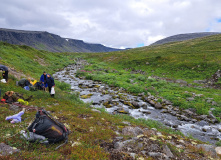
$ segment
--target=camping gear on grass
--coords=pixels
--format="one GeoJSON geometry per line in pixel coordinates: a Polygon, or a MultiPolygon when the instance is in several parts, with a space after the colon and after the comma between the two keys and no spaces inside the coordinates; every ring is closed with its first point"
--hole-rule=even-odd
{"type": "Polygon", "coordinates": [[[12,119],[11,123],[14,123],[12,124],[21,122],[21,116],[24,114],[25,110],[24,108],[22,111],[17,114],[10,116],[6,117],[5,121],[6,120],[11,120],[12,119]]]}
{"type": "Polygon", "coordinates": [[[1,83],[7,83],[6,80],[7,79],[3,79],[2,78],[1,83]]]}
{"type": "Polygon", "coordinates": [[[39,143],[48,144],[49,143],[47,139],[43,136],[36,134],[32,132],[27,132],[23,130],[19,132],[21,133],[19,134],[23,135],[20,137],[31,142],[33,142],[38,141],[39,143]]]}
{"type": "Polygon", "coordinates": [[[51,95],[54,95],[55,93],[55,88],[53,86],[51,90],[51,95]]]}
{"type": "MultiPolygon", "coordinates": [[[[63,144],[67,143],[68,139],[68,136],[69,132],[65,125],[59,122],[49,114],[46,110],[42,109],[38,111],[36,115],[36,118],[32,124],[28,127],[28,131],[46,137],[49,142],[50,143],[54,143],[59,142],[63,140],[65,140],[65,143],[63,144]]],[[[56,148],[57,150],[60,146],[56,148]]]]}

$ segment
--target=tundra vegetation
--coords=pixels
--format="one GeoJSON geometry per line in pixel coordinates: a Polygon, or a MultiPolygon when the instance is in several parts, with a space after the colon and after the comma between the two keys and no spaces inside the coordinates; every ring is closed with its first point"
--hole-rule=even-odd
{"type": "MultiPolygon", "coordinates": [[[[1,92],[3,93],[10,90],[21,93],[26,97],[33,95],[32,99],[29,103],[30,106],[35,106],[39,108],[44,108],[50,111],[52,115],[62,122],[70,129],[69,142],[64,146],[58,150],[54,151],[58,144],[50,145],[46,146],[41,144],[28,142],[20,138],[19,132],[26,129],[35,116],[36,110],[27,110],[23,116],[24,122],[17,124],[11,124],[4,120],[6,116],[19,112],[13,109],[10,109],[10,105],[1,104],[0,111],[0,132],[1,142],[21,150],[19,153],[0,157],[6,159],[110,159],[110,153],[100,144],[108,143],[112,143],[113,138],[117,136],[117,132],[121,133],[121,130],[129,124],[123,122],[128,121],[132,126],[138,126],[141,128],[155,128],[164,135],[160,136],[145,134],[142,136],[149,136],[151,143],[155,143],[159,146],[167,145],[176,157],[188,156],[194,158],[204,157],[209,156],[203,151],[193,146],[201,142],[183,136],[181,133],[168,128],[157,122],[151,120],[135,119],[126,115],[111,115],[106,113],[104,109],[99,109],[102,114],[92,111],[89,104],[84,104],[79,98],[78,93],[71,93],[70,86],[66,84],[56,81],[56,98],[51,98],[48,93],[40,91],[30,92],[14,85],[18,79],[15,76],[21,74],[38,80],[43,71],[52,74],[66,66],[75,62],[74,58],[85,58],[90,64],[83,70],[78,72],[78,76],[83,76],[88,79],[105,82],[107,84],[125,88],[129,92],[135,94],[143,93],[146,94],[149,92],[154,95],[158,95],[171,101],[175,105],[181,108],[195,108],[198,114],[208,114],[209,108],[216,108],[212,111],[219,120],[221,111],[220,106],[221,101],[220,96],[221,94],[219,89],[211,88],[204,88],[202,84],[194,84],[193,80],[200,80],[209,79],[220,67],[220,61],[221,57],[220,52],[221,36],[212,36],[209,38],[204,38],[183,42],[172,43],[159,46],[154,46],[122,51],[106,53],[53,53],[45,51],[39,51],[26,46],[19,46],[6,43],[0,41],[0,63],[8,66],[17,74],[15,75],[10,75],[10,81],[6,84],[0,83],[1,92]],[[167,144],[169,139],[176,139],[177,143],[183,141],[188,141],[185,149],[194,151],[193,153],[189,152],[188,154],[171,143],[167,144]],[[195,86],[191,87],[169,82],[170,79],[181,79],[195,86]],[[186,101],[187,98],[192,96],[192,93],[204,95],[196,98],[192,101],[186,101]],[[207,97],[213,98],[217,104],[213,106],[212,104],[206,102],[207,97]],[[157,79],[156,76],[167,79],[157,79]]],[[[131,136],[126,135],[122,135],[125,140],[131,136]]],[[[220,79],[216,84],[220,86],[220,79]]],[[[130,157],[130,155],[125,155],[125,157],[130,157]]]]}

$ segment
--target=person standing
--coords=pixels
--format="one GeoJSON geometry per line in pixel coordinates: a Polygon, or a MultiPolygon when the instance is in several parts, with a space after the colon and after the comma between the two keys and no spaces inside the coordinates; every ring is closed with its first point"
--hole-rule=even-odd
{"type": "Polygon", "coordinates": [[[6,66],[2,65],[0,65],[0,70],[4,71],[3,72],[3,74],[2,74],[4,79],[5,79],[7,83],[8,79],[8,68],[6,66]]]}
{"type": "Polygon", "coordinates": [[[47,74],[47,79],[46,80],[49,90],[50,95],[53,97],[54,97],[54,94],[51,94],[52,89],[55,89],[53,88],[55,85],[53,77],[52,78],[50,74],[47,74]]]}
{"type": "Polygon", "coordinates": [[[47,81],[47,76],[46,72],[43,72],[43,73],[40,78],[41,83],[42,81],[43,86],[43,90],[46,91],[47,86],[48,88],[47,81]]]}

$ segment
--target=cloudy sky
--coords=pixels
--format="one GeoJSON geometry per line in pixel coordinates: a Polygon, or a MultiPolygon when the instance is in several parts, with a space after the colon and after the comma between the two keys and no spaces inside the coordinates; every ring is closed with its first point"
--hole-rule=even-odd
{"type": "Polygon", "coordinates": [[[160,39],[176,34],[196,32],[221,32],[221,0],[0,0],[0,28],[20,29],[25,30],[47,31],[61,36],[67,38],[80,39],[92,43],[100,43],[110,47],[123,48],[131,47],[132,48],[150,44],[160,39]]]}

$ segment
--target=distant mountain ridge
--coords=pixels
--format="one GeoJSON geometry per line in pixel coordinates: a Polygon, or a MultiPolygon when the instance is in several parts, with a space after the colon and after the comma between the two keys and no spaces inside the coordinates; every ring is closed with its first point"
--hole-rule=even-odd
{"type": "Polygon", "coordinates": [[[221,34],[221,32],[199,32],[197,33],[192,33],[180,34],[171,36],[160,40],[155,42],[156,43],[150,44],[153,45],[159,45],[172,42],[183,41],[187,40],[194,39],[202,37],[210,36],[212,35],[221,34]]]}
{"type": "Polygon", "coordinates": [[[84,41],[80,40],[73,39],[67,38],[63,38],[55,34],[50,33],[45,31],[32,31],[18,30],[10,29],[0,28],[0,41],[3,41],[11,44],[22,45],[26,45],[35,48],[39,50],[44,50],[52,52],[107,52],[121,50],[119,49],[111,48],[100,44],[96,44],[86,43],[84,41]]]}

